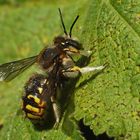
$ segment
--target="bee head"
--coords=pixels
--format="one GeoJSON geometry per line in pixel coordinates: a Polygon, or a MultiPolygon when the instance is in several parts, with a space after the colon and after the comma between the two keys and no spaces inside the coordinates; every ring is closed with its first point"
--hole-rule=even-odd
{"type": "Polygon", "coordinates": [[[56,37],[54,40],[54,44],[60,48],[62,48],[64,52],[65,51],[71,52],[73,53],[77,53],[82,47],[82,46],[78,41],[71,38],[72,34],[72,30],[76,22],[79,17],[79,15],[76,17],[70,28],[69,34],[67,33],[64,23],[62,15],[60,8],[59,7],[59,12],[61,21],[65,35],[65,37],[61,36],[56,37]]]}
{"type": "Polygon", "coordinates": [[[59,36],[55,38],[54,41],[54,45],[56,45],[56,46],[64,51],[75,53],[77,53],[81,48],[82,50],[82,46],[78,41],[71,38],[61,37],[63,36],[59,36]]]}

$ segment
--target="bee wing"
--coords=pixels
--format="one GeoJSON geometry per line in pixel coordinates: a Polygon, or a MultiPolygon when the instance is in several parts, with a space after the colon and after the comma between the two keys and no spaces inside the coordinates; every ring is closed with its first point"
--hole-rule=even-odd
{"type": "Polygon", "coordinates": [[[33,56],[33,57],[26,58],[24,59],[11,62],[0,65],[0,81],[9,81],[13,79],[25,70],[36,62],[37,58],[37,56],[33,56]]]}

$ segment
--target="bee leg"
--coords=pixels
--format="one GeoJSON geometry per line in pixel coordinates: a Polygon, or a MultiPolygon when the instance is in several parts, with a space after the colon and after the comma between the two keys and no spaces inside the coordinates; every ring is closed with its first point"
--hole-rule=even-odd
{"type": "Polygon", "coordinates": [[[59,110],[61,110],[59,105],[54,97],[52,95],[51,99],[53,110],[55,119],[55,123],[53,127],[56,129],[58,128],[61,116],[61,111],[59,110]]]}
{"type": "Polygon", "coordinates": [[[80,71],[79,70],[75,70],[67,69],[68,70],[63,70],[62,73],[63,76],[69,78],[75,78],[80,75],[80,71]]]}
{"type": "Polygon", "coordinates": [[[70,78],[74,78],[80,75],[80,74],[84,74],[85,73],[97,71],[102,70],[107,66],[103,65],[105,66],[101,65],[103,66],[89,67],[88,66],[86,67],[81,68],[77,66],[74,66],[65,70],[62,71],[63,75],[66,77],[70,78]]]}
{"type": "Polygon", "coordinates": [[[88,57],[93,53],[90,51],[81,50],[80,49],[79,54],[84,56],[88,57]]]}
{"type": "Polygon", "coordinates": [[[81,68],[79,70],[82,74],[90,72],[98,71],[99,69],[99,71],[104,69],[106,67],[102,65],[101,66],[91,67],[87,67],[89,66],[81,68]]]}

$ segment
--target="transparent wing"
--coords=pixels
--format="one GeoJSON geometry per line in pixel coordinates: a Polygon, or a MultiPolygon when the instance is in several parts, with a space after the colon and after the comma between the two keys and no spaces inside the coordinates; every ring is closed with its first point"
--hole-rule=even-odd
{"type": "Polygon", "coordinates": [[[26,58],[24,59],[11,62],[0,65],[0,81],[9,81],[13,79],[25,70],[36,62],[37,58],[37,56],[33,56],[33,57],[26,58]]]}

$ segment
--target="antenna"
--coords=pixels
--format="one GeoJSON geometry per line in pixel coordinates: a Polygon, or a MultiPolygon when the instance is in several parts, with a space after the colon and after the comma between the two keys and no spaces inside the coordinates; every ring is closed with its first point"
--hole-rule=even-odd
{"type": "Polygon", "coordinates": [[[69,35],[71,39],[72,34],[72,30],[75,24],[79,17],[79,14],[75,19],[70,28],[70,30],[69,35]]]}
{"type": "Polygon", "coordinates": [[[68,35],[65,27],[62,15],[60,8],[58,8],[60,16],[61,21],[65,35],[68,35]]]}

